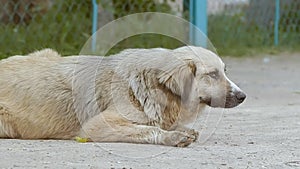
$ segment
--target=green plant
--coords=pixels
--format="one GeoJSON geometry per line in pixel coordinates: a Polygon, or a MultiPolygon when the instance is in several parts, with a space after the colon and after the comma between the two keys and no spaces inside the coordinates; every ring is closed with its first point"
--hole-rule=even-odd
{"type": "Polygon", "coordinates": [[[208,36],[220,55],[242,56],[245,55],[253,55],[259,53],[276,53],[285,50],[292,51],[299,50],[300,41],[300,37],[299,33],[295,32],[288,32],[281,30],[279,33],[280,37],[279,42],[279,46],[275,47],[274,44],[274,38],[273,29],[268,29],[262,26],[252,23],[245,21],[244,17],[245,13],[241,13],[233,15],[227,15],[224,13],[216,15],[212,15],[208,17],[208,36]]]}
{"type": "Polygon", "coordinates": [[[91,5],[89,1],[73,0],[66,0],[62,1],[56,0],[51,8],[43,15],[39,15],[33,16],[33,18],[27,25],[10,23],[6,24],[0,23],[0,43],[1,41],[0,50],[0,58],[4,58],[12,55],[28,53],[43,48],[53,48],[61,53],[65,55],[72,54],[78,54],[82,46],[90,35],[91,29],[91,5]]]}
{"type": "Polygon", "coordinates": [[[117,53],[123,50],[123,49],[132,48],[167,48],[172,49],[177,48],[184,45],[184,43],[178,40],[171,37],[165,36],[166,35],[154,34],[149,33],[147,34],[142,34],[133,36],[123,40],[116,45],[109,51],[107,55],[109,55],[117,53]]]}
{"type": "Polygon", "coordinates": [[[161,3],[157,3],[157,1],[149,0],[112,0],[114,9],[114,14],[115,18],[118,18],[127,15],[135,13],[148,12],[157,12],[172,13],[170,6],[167,4],[166,0],[165,0],[161,3]]]}

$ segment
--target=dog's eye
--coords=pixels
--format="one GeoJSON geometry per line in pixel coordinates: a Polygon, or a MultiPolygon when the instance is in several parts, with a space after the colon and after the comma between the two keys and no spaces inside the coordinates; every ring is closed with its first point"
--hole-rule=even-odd
{"type": "Polygon", "coordinates": [[[215,72],[211,72],[207,74],[212,78],[217,79],[218,77],[218,72],[217,71],[213,71],[215,72]]]}

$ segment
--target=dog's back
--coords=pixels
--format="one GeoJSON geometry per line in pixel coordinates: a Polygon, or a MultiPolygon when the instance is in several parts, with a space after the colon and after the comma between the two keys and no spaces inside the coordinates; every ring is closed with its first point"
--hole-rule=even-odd
{"type": "Polygon", "coordinates": [[[0,137],[24,138],[46,138],[50,136],[62,138],[66,138],[69,137],[69,133],[74,130],[74,124],[79,123],[71,119],[76,119],[75,115],[69,114],[68,117],[62,115],[65,113],[70,113],[72,99],[70,82],[66,79],[57,66],[57,63],[64,61],[56,52],[49,49],[45,50],[33,53],[27,56],[13,56],[0,62],[0,128],[4,128],[6,132],[0,130],[0,137]],[[58,133],[60,131],[63,133],[58,133]]]}

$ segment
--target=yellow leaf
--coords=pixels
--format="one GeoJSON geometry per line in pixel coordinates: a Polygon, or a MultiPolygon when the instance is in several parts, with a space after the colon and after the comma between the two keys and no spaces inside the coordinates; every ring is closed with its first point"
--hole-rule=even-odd
{"type": "Polygon", "coordinates": [[[76,138],[75,136],[75,140],[78,142],[82,143],[86,143],[88,140],[88,138],[82,138],[77,136],[76,138]]]}

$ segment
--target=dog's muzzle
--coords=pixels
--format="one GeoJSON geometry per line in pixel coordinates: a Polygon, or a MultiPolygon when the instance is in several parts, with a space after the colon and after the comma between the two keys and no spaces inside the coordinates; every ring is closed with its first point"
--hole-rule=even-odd
{"type": "Polygon", "coordinates": [[[236,91],[229,90],[223,97],[209,98],[204,98],[200,97],[200,103],[204,103],[211,107],[228,108],[232,108],[237,106],[242,103],[246,99],[246,95],[243,91],[239,90],[234,90],[236,91]]]}
{"type": "Polygon", "coordinates": [[[236,92],[231,93],[226,96],[225,104],[224,108],[230,108],[235,107],[242,103],[246,98],[246,94],[244,92],[240,91],[236,91],[236,92]]]}
{"type": "Polygon", "coordinates": [[[228,82],[227,88],[228,86],[227,90],[225,104],[224,108],[230,108],[235,107],[243,102],[246,98],[246,94],[234,83],[227,78],[227,84],[228,82]]]}
{"type": "Polygon", "coordinates": [[[240,91],[236,93],[235,96],[237,100],[237,101],[239,104],[243,102],[246,98],[246,94],[240,91]]]}

